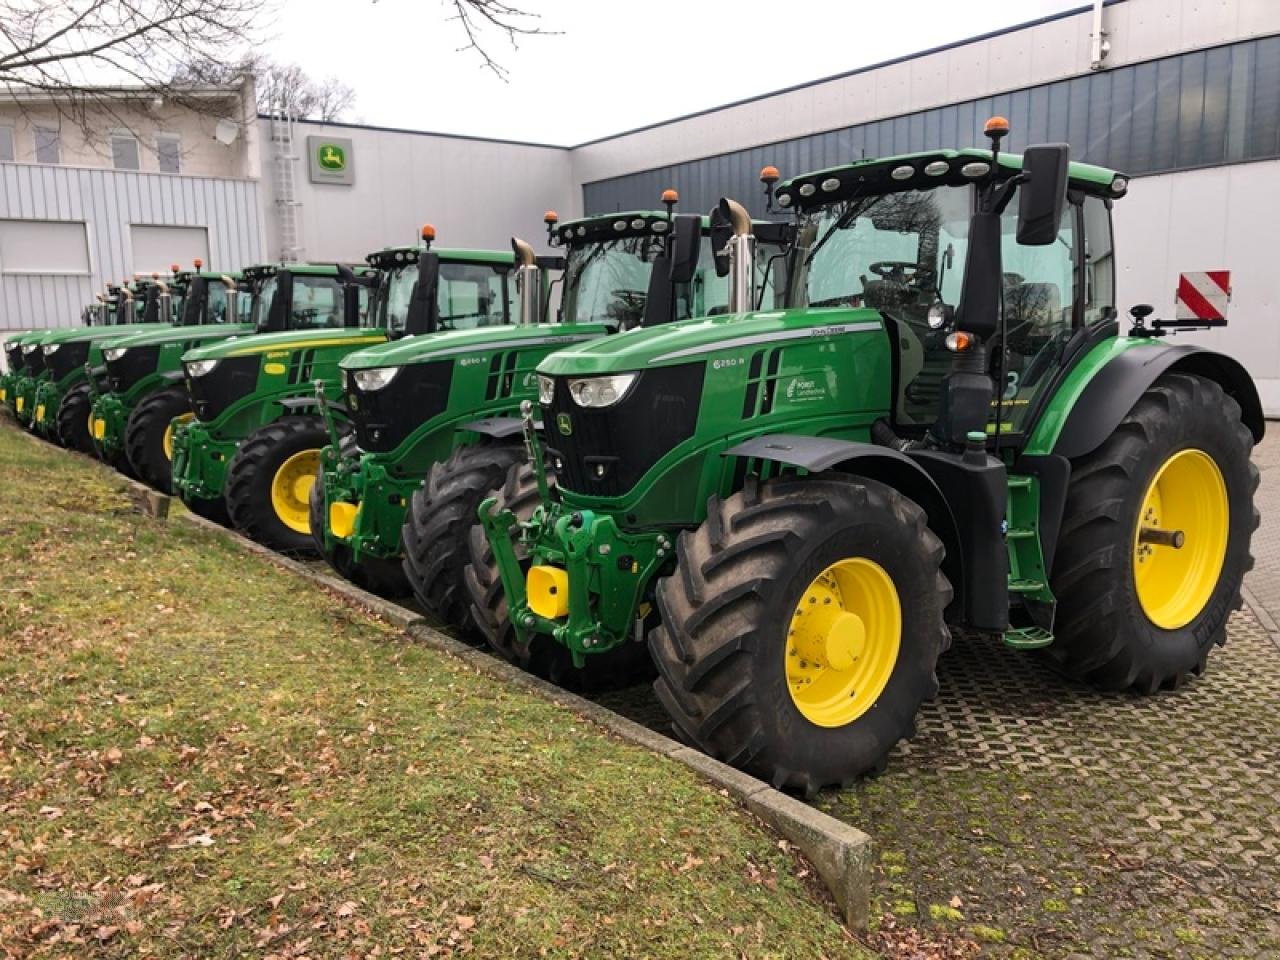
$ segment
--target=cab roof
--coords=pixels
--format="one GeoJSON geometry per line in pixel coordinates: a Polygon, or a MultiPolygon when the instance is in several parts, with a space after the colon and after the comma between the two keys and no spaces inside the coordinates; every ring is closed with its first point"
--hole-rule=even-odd
{"type": "MultiPolygon", "coordinates": [[[[243,271],[244,277],[251,280],[260,280],[284,271],[294,275],[334,277],[339,276],[339,263],[311,263],[279,262],[281,263],[260,264],[246,267],[243,271]]],[[[370,270],[365,264],[350,263],[341,265],[360,275],[366,275],[370,270]]]]}
{"type": "MultiPolygon", "coordinates": [[[[556,225],[553,230],[553,234],[561,244],[592,242],[600,242],[616,238],[651,235],[665,235],[670,228],[668,214],[664,211],[637,211],[616,212],[577,219],[556,225]]],[[[775,242],[774,230],[782,231],[782,225],[769,221],[755,220],[757,238],[766,242],[775,242]]],[[[711,217],[703,214],[700,218],[702,232],[707,235],[711,228],[711,217]]]]}
{"type": "MultiPolygon", "coordinates": [[[[470,263],[493,266],[514,265],[514,254],[508,251],[439,248],[434,250],[442,263],[470,263]]],[[[390,246],[368,254],[365,259],[369,265],[381,269],[387,269],[406,263],[416,263],[424,247],[417,245],[390,246]]]]}
{"type": "MultiPolygon", "coordinates": [[[[776,188],[775,195],[779,206],[803,211],[855,196],[930,188],[942,185],[957,186],[975,182],[989,171],[992,155],[991,150],[966,149],[928,151],[865,160],[806,173],[785,181],[776,188]]],[[[1128,177],[1116,171],[1081,162],[1070,162],[1068,172],[1069,188],[1102,197],[1119,198],[1127,191],[1128,177]]],[[[999,175],[1006,178],[1022,170],[1022,155],[1001,152],[998,161],[999,175]]]]}

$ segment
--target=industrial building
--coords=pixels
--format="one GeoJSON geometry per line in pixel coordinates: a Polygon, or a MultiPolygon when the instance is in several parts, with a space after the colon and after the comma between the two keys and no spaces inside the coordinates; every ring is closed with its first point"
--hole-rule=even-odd
{"type": "MultiPolygon", "coordinates": [[[[999,113],[1011,121],[1010,149],[1045,140],[1068,142],[1074,157],[1131,174],[1129,195],[1115,204],[1120,306],[1146,301],[1171,317],[1180,274],[1230,271],[1229,326],[1185,335],[1237,356],[1255,376],[1267,413],[1280,415],[1280,279],[1268,242],[1280,217],[1280,4],[1269,0],[1110,0],[977,38],[575,146],[532,144],[341,124],[244,119],[231,142],[203,116],[184,122],[153,107],[156,141],[140,153],[126,144],[96,156],[50,149],[50,132],[0,109],[0,330],[73,324],[80,306],[105,281],[154,268],[163,248],[179,260],[200,249],[210,263],[232,267],[267,258],[358,260],[375,247],[411,240],[424,219],[436,224],[442,245],[504,247],[513,233],[541,240],[541,211],[554,207],[564,216],[654,206],[663,187],[677,188],[685,210],[707,209],[723,194],[765,213],[757,173],[768,162],[785,176],[872,156],[979,143],[984,118],[999,113]],[[185,146],[175,170],[173,137],[185,146]]],[[[252,100],[242,91],[228,122],[252,100]]]]}

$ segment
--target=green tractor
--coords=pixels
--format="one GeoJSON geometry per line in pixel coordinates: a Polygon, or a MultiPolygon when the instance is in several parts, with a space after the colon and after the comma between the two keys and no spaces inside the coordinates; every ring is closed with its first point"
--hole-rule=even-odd
{"type": "Polygon", "coordinates": [[[753,312],[747,299],[754,240],[744,211],[734,203],[732,313],[563,349],[538,366],[545,446],[525,415],[530,457],[483,506],[467,575],[476,611],[493,646],[516,662],[536,662],[539,645],[561,646],[578,665],[645,643],[658,672],[656,694],[686,742],[771,783],[808,794],[881,768],[938,686],[934,667],[957,627],[1021,649],[1041,649],[1064,671],[1103,689],[1154,692],[1200,673],[1237,605],[1257,518],[1251,448],[1265,430],[1257,391],[1241,364],[1221,354],[1165,340],[1170,323],[1147,324],[1150,306],[1134,306],[1128,336],[1119,335],[1110,208],[1128,189],[1123,174],[1068,161],[1066,145],[1030,146],[1021,157],[999,152],[1008,122],[992,118],[990,150],[940,150],[855,163],[799,176],[777,187],[777,203],[795,213],[788,263],[789,310],[753,312]]]}
{"type": "Polygon", "coordinates": [[[94,453],[89,422],[91,391],[87,370],[102,364],[104,346],[122,336],[170,324],[175,318],[175,303],[181,303],[181,288],[154,276],[135,280],[118,288],[117,309],[107,315],[116,321],[110,325],[79,327],[49,332],[42,340],[43,373],[37,384],[33,401],[32,428],[47,439],[79,452],[94,453]]]}
{"type": "Polygon", "coordinates": [[[15,416],[15,387],[19,379],[23,376],[24,366],[23,347],[48,331],[21,331],[5,337],[4,348],[6,365],[5,370],[0,376],[0,405],[15,416]]]}
{"type": "MultiPolygon", "coordinates": [[[[725,307],[726,283],[697,262],[700,246],[692,246],[693,259],[674,265],[666,253],[674,231],[702,237],[701,252],[710,254],[710,218],[673,215],[675,191],[666,192],[667,212],[633,211],[560,224],[552,211],[544,217],[552,244],[565,250],[561,308],[552,322],[544,322],[545,294],[530,281],[521,285],[520,324],[462,330],[447,322],[428,326],[434,333],[359,351],[342,362],[354,436],[341,446],[327,449],[313,495],[313,532],[323,554],[341,574],[377,592],[406,594],[410,586],[428,611],[457,630],[473,629],[462,583],[466,537],[481,499],[523,455],[518,414],[520,401],[536,396],[535,366],[551,352],[572,343],[725,307]]],[[[528,244],[514,239],[521,278],[538,275],[538,261],[528,244]]]]}
{"type": "Polygon", "coordinates": [[[471,324],[509,320],[514,293],[507,281],[514,261],[510,253],[460,250],[429,251],[435,230],[427,226],[422,235],[428,246],[391,248],[369,255],[367,265],[355,269],[296,265],[281,268],[260,285],[254,315],[266,333],[197,349],[183,358],[197,419],[178,427],[174,439],[174,488],[189,506],[207,516],[225,515],[239,531],[275,549],[300,552],[315,549],[310,524],[310,491],[329,437],[320,403],[336,404],[342,391],[336,364],[350,353],[401,335],[425,331],[436,282],[450,291],[457,311],[444,318],[450,323],[471,324]],[[317,321],[306,303],[317,298],[330,297],[336,311],[317,321]],[[430,272],[430,283],[418,282],[422,271],[430,272]],[[325,385],[320,396],[312,385],[316,380],[325,385]]]}
{"type": "Polygon", "coordinates": [[[103,351],[105,366],[91,371],[90,386],[93,397],[90,424],[94,450],[102,460],[164,492],[171,492],[172,421],[191,418],[191,400],[183,382],[181,356],[194,347],[250,333],[251,286],[238,273],[228,274],[205,270],[198,260],[194,270],[177,272],[176,281],[184,287],[185,295],[179,324],[172,328],[142,332],[110,343],[103,351]]]}

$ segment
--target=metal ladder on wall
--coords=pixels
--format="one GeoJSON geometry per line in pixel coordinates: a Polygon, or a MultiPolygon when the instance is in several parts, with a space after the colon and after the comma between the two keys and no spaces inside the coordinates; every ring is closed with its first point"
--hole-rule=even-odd
{"type": "Polygon", "coordinates": [[[293,144],[293,119],[283,109],[271,115],[271,131],[273,166],[273,180],[277,225],[280,247],[280,260],[288,262],[301,261],[303,252],[299,245],[298,209],[301,205],[296,197],[295,178],[295,163],[297,159],[293,144]]]}

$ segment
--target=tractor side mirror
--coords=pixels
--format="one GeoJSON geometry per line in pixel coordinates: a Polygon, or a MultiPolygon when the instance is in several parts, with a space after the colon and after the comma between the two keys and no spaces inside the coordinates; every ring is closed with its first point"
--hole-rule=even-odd
{"type": "Polygon", "coordinates": [[[410,335],[435,332],[439,327],[438,286],[439,280],[440,262],[438,254],[429,250],[424,250],[419,253],[418,266],[418,276],[411,294],[407,316],[405,334],[410,335]]]}
{"type": "Polygon", "coordinates": [[[673,227],[669,258],[668,280],[674,284],[686,284],[692,282],[696,273],[701,250],[701,229],[700,216],[689,214],[680,214],[673,217],[673,227]]]}
{"type": "Polygon", "coordinates": [[[202,323],[206,297],[206,279],[195,275],[189,282],[186,295],[183,302],[183,314],[181,320],[183,326],[194,326],[202,323]]]}
{"type": "Polygon", "coordinates": [[[1056,240],[1066,202],[1069,156],[1069,147],[1065,143],[1029,146],[1023,153],[1023,174],[1026,178],[1019,188],[1019,206],[1016,239],[1020,245],[1040,246],[1049,245],[1056,240]]]}

